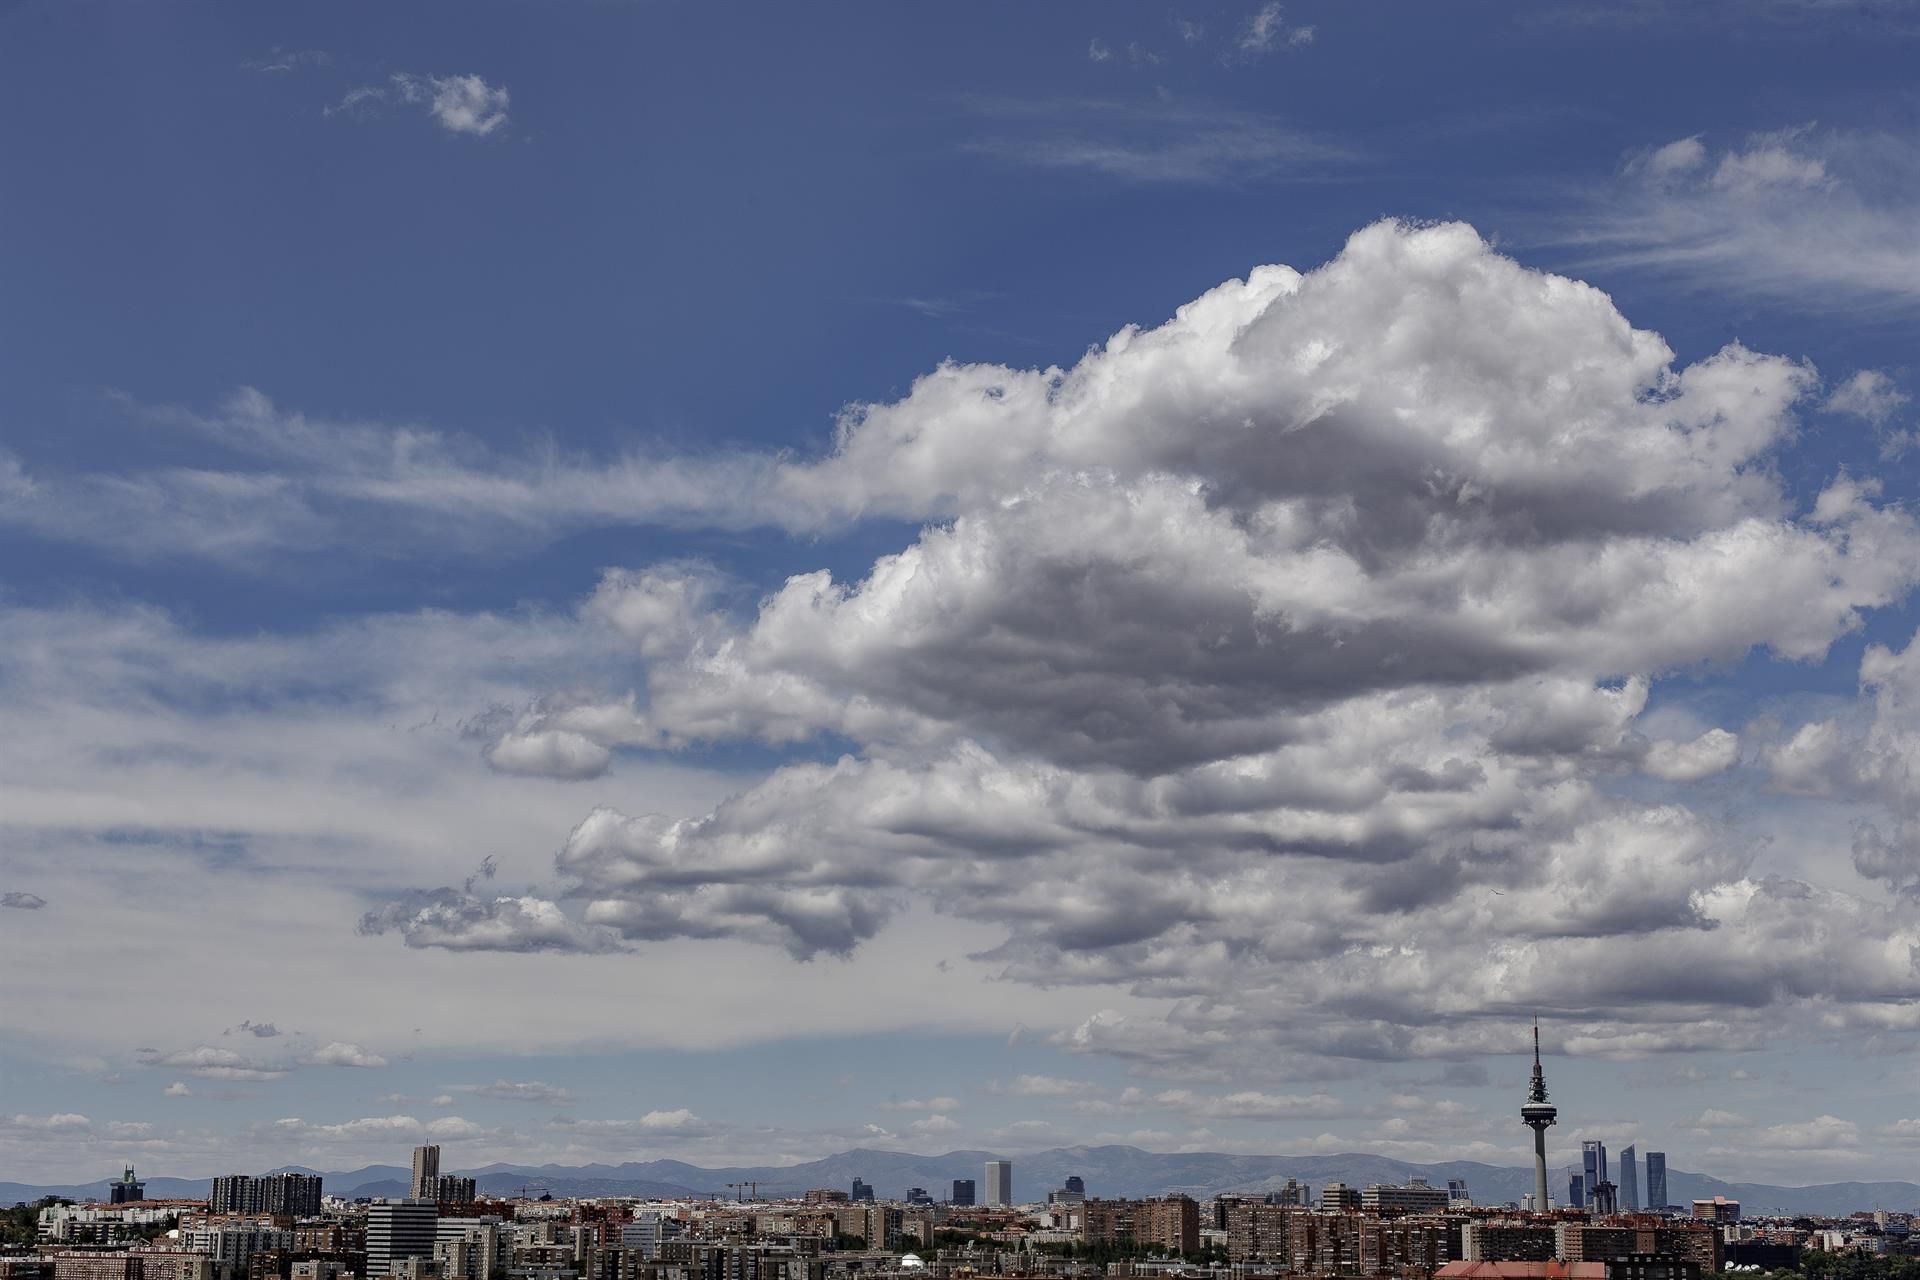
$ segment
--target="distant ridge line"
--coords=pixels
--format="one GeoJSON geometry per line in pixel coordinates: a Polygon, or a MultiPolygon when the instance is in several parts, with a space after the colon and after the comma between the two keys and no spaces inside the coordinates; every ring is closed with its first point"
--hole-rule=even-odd
{"type": "MultiPolygon", "coordinates": [[[[727,1183],[757,1182],[763,1198],[795,1196],[812,1187],[848,1188],[856,1175],[873,1184],[879,1196],[899,1198],[916,1185],[942,1198],[953,1178],[980,1178],[984,1160],[1012,1159],[1016,1200],[1040,1200],[1072,1173],[1085,1178],[1090,1196],[1138,1198],[1180,1190],[1199,1197],[1274,1189],[1291,1177],[1317,1189],[1332,1180],[1359,1186],[1425,1177],[1437,1187],[1462,1177],[1479,1204],[1513,1203],[1532,1190],[1532,1169],[1459,1161],[1418,1164],[1359,1152],[1313,1156],[1155,1153],[1126,1145],[1064,1147],[1019,1154],[964,1149],[936,1155],[858,1148],[795,1165],[701,1167],[675,1159],[569,1166],[498,1162],[457,1171],[476,1178],[483,1193],[505,1196],[537,1178],[557,1197],[624,1195],[669,1198],[724,1193],[727,1183]]],[[[1840,1214],[1877,1207],[1920,1210],[1920,1185],[1904,1181],[1839,1182],[1793,1187],[1727,1181],[1668,1167],[1670,1198],[1678,1205],[1716,1194],[1738,1199],[1748,1214],[1840,1214]]],[[[350,1196],[404,1196],[410,1170],[401,1166],[376,1165],[332,1173],[285,1164],[279,1168],[321,1173],[327,1194],[350,1196]]],[[[55,1185],[0,1182],[0,1205],[53,1194],[77,1199],[106,1195],[107,1175],[95,1183],[55,1185]]],[[[211,1179],[148,1176],[148,1194],[158,1198],[205,1197],[211,1179]]],[[[265,1172],[238,1166],[218,1172],[265,1172]]]]}

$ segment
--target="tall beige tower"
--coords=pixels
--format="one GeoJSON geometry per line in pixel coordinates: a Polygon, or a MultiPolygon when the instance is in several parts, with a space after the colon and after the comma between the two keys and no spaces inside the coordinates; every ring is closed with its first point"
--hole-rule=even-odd
{"type": "Polygon", "coordinates": [[[440,1147],[436,1145],[423,1145],[415,1148],[413,1153],[411,1199],[436,1199],[436,1186],[439,1174],[440,1147]]]}

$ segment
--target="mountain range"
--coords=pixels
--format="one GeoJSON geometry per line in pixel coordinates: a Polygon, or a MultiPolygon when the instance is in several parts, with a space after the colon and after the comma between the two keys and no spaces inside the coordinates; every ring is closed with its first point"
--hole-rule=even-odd
{"type": "MultiPolygon", "coordinates": [[[[1355,1187],[1422,1177],[1437,1187],[1463,1178],[1477,1203],[1516,1203],[1532,1186],[1532,1170],[1466,1162],[1416,1164],[1360,1153],[1318,1156],[1257,1156],[1214,1153],[1154,1153],[1125,1145],[1057,1147],[1014,1157],[1014,1194],[1021,1200],[1037,1200],[1073,1173],[1084,1178],[1090,1197],[1135,1198],[1177,1191],[1204,1198],[1221,1192],[1266,1192],[1292,1177],[1317,1189],[1333,1180],[1355,1187]]],[[[483,1195],[549,1192],[556,1197],[619,1195],[670,1198],[704,1195],[731,1197],[751,1182],[761,1197],[789,1197],[815,1187],[848,1188],[856,1176],[872,1184],[881,1197],[899,1197],[917,1186],[944,1200],[954,1179],[971,1178],[984,1190],[983,1166],[995,1153],[967,1149],[931,1156],[884,1150],[858,1149],[789,1166],[705,1168],[673,1160],[570,1166],[497,1163],[458,1171],[476,1179],[483,1195]]],[[[1848,1182],[1793,1186],[1731,1182],[1669,1168],[1669,1197],[1676,1205],[1719,1194],[1739,1201],[1748,1215],[1800,1214],[1837,1215],[1863,1209],[1920,1210],[1920,1186],[1906,1181],[1848,1182]]],[[[408,1168],[375,1165],[322,1174],[326,1193],[351,1197],[402,1196],[408,1191],[408,1168]]],[[[106,1179],[85,1185],[41,1186],[0,1181],[0,1205],[33,1200],[46,1195],[105,1198],[106,1179]]],[[[160,1176],[147,1179],[147,1195],[158,1198],[205,1198],[211,1180],[160,1176]]],[[[296,1165],[278,1171],[319,1172],[296,1165]]]]}

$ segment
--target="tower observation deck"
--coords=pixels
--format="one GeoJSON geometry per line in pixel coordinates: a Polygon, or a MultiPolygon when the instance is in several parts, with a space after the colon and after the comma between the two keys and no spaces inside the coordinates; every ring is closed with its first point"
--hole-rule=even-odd
{"type": "Polygon", "coordinates": [[[1538,1021],[1536,1017],[1533,1033],[1534,1043],[1534,1058],[1528,1100],[1522,1107],[1522,1121],[1534,1132],[1535,1212],[1546,1212],[1548,1205],[1546,1150],[1546,1129],[1556,1123],[1558,1109],[1549,1102],[1540,1055],[1538,1021]]]}

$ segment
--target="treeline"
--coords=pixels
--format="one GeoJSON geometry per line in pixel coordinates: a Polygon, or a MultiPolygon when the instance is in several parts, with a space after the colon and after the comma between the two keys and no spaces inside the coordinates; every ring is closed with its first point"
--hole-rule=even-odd
{"type": "Polygon", "coordinates": [[[1920,1280],[1920,1257],[1903,1254],[1877,1255],[1854,1251],[1829,1252],[1803,1249],[1796,1270],[1771,1273],[1788,1280],[1920,1280]]]}
{"type": "Polygon", "coordinates": [[[41,1210],[48,1207],[71,1204],[71,1200],[53,1196],[48,1196],[29,1204],[22,1202],[8,1208],[0,1209],[0,1244],[32,1244],[36,1240],[38,1216],[41,1210]]]}

